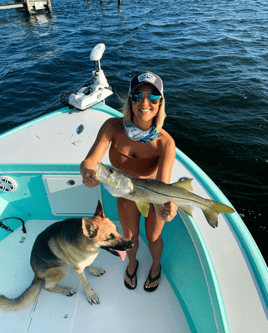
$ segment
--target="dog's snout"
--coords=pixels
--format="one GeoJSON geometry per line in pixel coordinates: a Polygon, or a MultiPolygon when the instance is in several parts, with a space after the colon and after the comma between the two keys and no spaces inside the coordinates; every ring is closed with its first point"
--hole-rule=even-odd
{"type": "Polygon", "coordinates": [[[120,245],[121,248],[124,252],[124,250],[128,251],[129,250],[133,247],[134,247],[134,243],[130,240],[129,239],[124,237],[123,241],[120,245]]]}
{"type": "Polygon", "coordinates": [[[132,248],[133,246],[134,248],[134,242],[129,239],[125,237],[123,237],[123,242],[126,248],[126,250],[128,250],[132,248]]]}

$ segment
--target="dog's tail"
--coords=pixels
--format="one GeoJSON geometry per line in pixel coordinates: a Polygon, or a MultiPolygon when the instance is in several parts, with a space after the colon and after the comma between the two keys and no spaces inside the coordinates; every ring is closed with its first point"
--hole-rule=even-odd
{"type": "Polygon", "coordinates": [[[35,277],[32,282],[32,283],[29,288],[27,288],[23,294],[17,298],[15,299],[8,299],[8,298],[4,296],[0,296],[0,309],[4,310],[5,311],[17,311],[22,310],[28,307],[32,304],[33,304],[39,295],[41,291],[43,283],[43,280],[41,280],[36,277],[35,277]]]}

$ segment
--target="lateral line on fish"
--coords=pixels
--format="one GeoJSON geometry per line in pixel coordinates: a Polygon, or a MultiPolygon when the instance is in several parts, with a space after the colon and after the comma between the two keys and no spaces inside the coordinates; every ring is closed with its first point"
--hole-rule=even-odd
{"type": "MultiPolygon", "coordinates": [[[[148,188],[145,186],[140,185],[136,185],[137,187],[141,187],[146,189],[147,190],[155,193],[159,195],[164,196],[171,198],[175,198],[184,199],[190,201],[194,203],[197,203],[198,208],[201,205],[198,205],[198,201],[177,196],[163,194],[148,188]]],[[[208,205],[202,203],[204,206],[208,208],[213,210],[213,208],[212,208],[208,205]]]]}

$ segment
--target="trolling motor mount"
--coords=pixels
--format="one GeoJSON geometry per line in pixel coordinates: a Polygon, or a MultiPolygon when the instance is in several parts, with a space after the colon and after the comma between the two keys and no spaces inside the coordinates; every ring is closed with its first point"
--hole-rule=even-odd
{"type": "Polygon", "coordinates": [[[94,63],[95,70],[92,73],[93,78],[89,81],[92,84],[83,86],[77,93],[73,92],[69,97],[69,104],[80,110],[84,110],[89,108],[95,105],[104,100],[113,93],[111,88],[108,83],[103,71],[100,65],[100,60],[105,50],[105,46],[102,42],[93,48],[90,55],[90,58],[94,63]]]}

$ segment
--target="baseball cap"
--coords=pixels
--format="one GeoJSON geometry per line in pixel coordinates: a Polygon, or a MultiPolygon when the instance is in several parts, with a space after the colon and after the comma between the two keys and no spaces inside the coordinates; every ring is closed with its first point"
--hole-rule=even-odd
{"type": "Polygon", "coordinates": [[[133,92],[134,90],[143,84],[147,83],[150,84],[156,88],[163,97],[163,83],[161,78],[157,75],[151,72],[147,71],[148,72],[141,73],[137,75],[134,76],[131,80],[129,87],[129,94],[133,92]]]}

